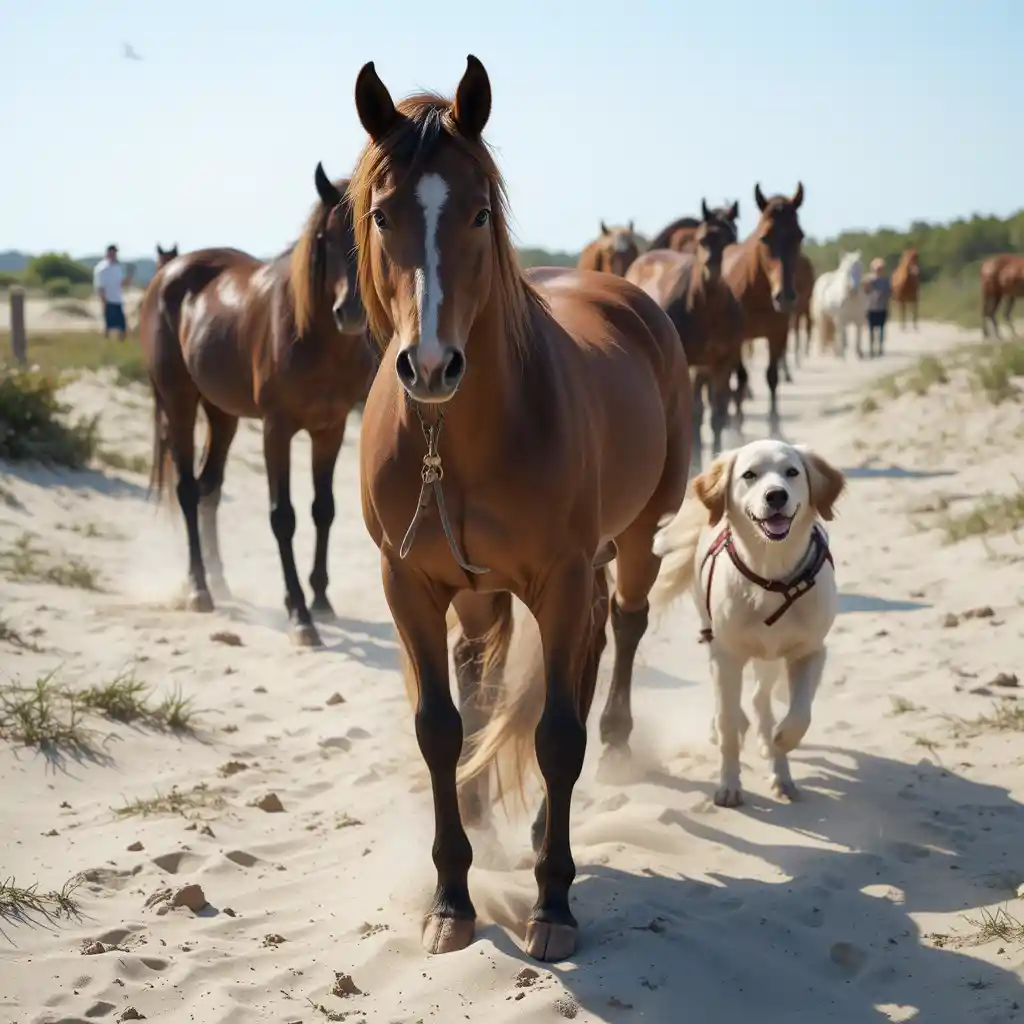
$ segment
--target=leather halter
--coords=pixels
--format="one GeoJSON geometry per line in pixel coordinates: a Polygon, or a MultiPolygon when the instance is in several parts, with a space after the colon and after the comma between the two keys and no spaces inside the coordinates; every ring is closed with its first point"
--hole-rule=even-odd
{"type": "MultiPolygon", "coordinates": [[[[773,626],[797,600],[815,585],[816,578],[826,562],[835,567],[825,534],[819,525],[815,524],[811,538],[812,557],[796,578],[787,582],[766,579],[753,572],[740,558],[735,546],[731,530],[728,526],[714,541],[703,559],[700,569],[701,574],[710,560],[710,568],[706,588],[706,606],[708,622],[712,622],[711,601],[711,591],[717,557],[725,550],[735,567],[745,578],[766,592],[784,595],[785,599],[781,605],[763,621],[766,626],[773,626]]],[[[712,628],[708,627],[701,630],[700,643],[709,643],[713,638],[712,628]]]]}

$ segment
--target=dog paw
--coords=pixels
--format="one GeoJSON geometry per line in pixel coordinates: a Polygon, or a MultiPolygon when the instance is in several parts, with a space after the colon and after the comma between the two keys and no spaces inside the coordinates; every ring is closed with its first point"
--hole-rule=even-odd
{"type": "Polygon", "coordinates": [[[800,799],[800,792],[795,783],[790,779],[784,779],[774,775],[771,781],[771,791],[777,797],[792,802],[794,802],[800,799]]]}
{"type": "Polygon", "coordinates": [[[810,725],[810,718],[788,714],[779,725],[773,737],[773,744],[777,752],[785,754],[795,749],[804,737],[810,725]]]}

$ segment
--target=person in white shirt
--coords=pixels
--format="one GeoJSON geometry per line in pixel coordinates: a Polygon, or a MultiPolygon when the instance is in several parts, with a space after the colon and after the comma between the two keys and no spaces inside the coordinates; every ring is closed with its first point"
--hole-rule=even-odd
{"type": "Polygon", "coordinates": [[[120,341],[124,341],[127,327],[123,301],[123,292],[131,283],[131,271],[118,261],[118,247],[112,244],[107,247],[105,257],[94,268],[94,287],[103,305],[104,327],[104,337],[109,337],[110,331],[118,331],[120,341]]]}

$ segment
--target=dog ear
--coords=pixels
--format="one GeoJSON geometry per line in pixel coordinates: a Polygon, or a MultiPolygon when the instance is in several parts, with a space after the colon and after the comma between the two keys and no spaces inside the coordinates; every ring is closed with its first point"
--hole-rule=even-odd
{"type": "Polygon", "coordinates": [[[800,454],[808,474],[811,504],[823,520],[830,521],[834,519],[834,506],[845,489],[846,481],[844,474],[821,456],[806,446],[796,444],[796,449],[800,454]]]}
{"type": "Polygon", "coordinates": [[[727,499],[735,453],[727,452],[715,459],[707,470],[693,479],[693,489],[696,496],[707,509],[709,513],[709,524],[715,526],[725,514],[727,499]]]}

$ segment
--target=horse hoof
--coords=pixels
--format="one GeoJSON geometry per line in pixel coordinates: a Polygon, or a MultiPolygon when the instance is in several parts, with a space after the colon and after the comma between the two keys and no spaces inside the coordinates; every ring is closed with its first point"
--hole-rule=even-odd
{"type": "Polygon", "coordinates": [[[293,624],[291,627],[291,633],[293,644],[298,647],[303,647],[310,648],[322,646],[322,642],[316,629],[312,624],[293,624]]]}
{"type": "Polygon", "coordinates": [[[547,962],[556,962],[572,956],[576,949],[578,933],[578,926],[557,924],[534,920],[528,922],[525,944],[525,950],[528,955],[537,960],[547,962]]]}
{"type": "Polygon", "coordinates": [[[314,599],[310,607],[311,614],[314,620],[321,622],[332,622],[336,620],[337,616],[332,606],[326,597],[320,597],[314,599]]]}
{"type": "Polygon", "coordinates": [[[429,954],[442,954],[466,949],[472,941],[475,933],[475,921],[470,918],[447,917],[439,915],[431,915],[426,918],[422,935],[422,945],[429,954]]]}
{"type": "Polygon", "coordinates": [[[204,613],[208,613],[214,611],[214,602],[208,590],[197,590],[190,591],[186,599],[185,606],[188,611],[204,613]]]}

